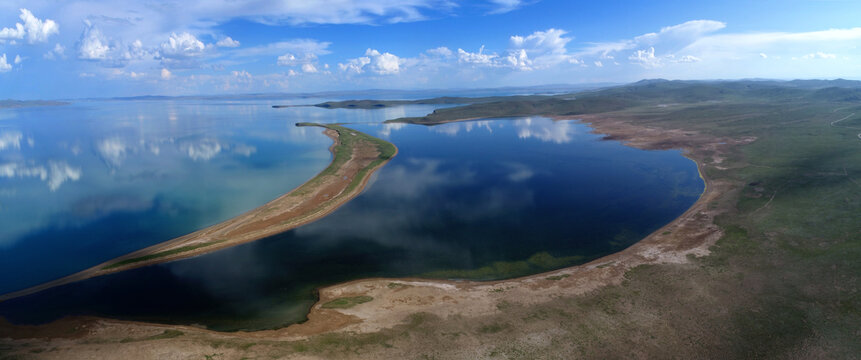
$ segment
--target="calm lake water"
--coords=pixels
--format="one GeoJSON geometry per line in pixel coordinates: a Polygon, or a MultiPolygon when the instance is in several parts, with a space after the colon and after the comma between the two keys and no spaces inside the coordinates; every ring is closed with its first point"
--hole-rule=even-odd
{"type": "Polygon", "coordinates": [[[676,151],[644,151],[602,140],[583,124],[536,117],[467,122],[428,127],[402,124],[382,125],[384,119],[425,114],[433,108],[418,106],[373,110],[331,110],[311,108],[270,109],[268,102],[217,103],[199,102],[104,102],[8,111],[0,122],[0,138],[20,139],[0,152],[0,164],[16,164],[14,176],[0,172],[0,224],[4,229],[0,241],[0,292],[6,292],[68,274],[122,254],[224,220],[263,203],[307,180],[329,163],[328,140],[318,129],[294,127],[295,121],[356,122],[355,129],[387,139],[399,147],[399,155],[377,173],[364,193],[322,220],[273,237],[194,258],[83,281],[0,304],[0,315],[19,322],[46,322],[65,315],[84,314],[175,323],[198,324],[221,330],[276,328],[303,320],[319,286],[369,276],[416,276],[486,280],[535,273],[582,262],[623,249],[683,213],[704,190],[695,165],[676,151]],[[46,175],[21,175],[24,168],[44,167],[46,175]]]}

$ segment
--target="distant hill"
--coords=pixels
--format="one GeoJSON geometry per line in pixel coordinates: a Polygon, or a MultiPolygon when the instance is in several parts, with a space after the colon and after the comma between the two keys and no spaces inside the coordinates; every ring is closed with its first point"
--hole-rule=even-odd
{"type": "Polygon", "coordinates": [[[53,106],[68,105],[68,102],[54,101],[30,100],[25,101],[19,100],[5,99],[7,100],[0,100],[0,108],[20,108],[25,107],[48,106],[53,106]]]}

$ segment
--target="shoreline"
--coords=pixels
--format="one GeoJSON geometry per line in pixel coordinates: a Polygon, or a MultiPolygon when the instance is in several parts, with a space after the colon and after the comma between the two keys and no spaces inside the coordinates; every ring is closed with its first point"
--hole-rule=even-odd
{"type": "MultiPolygon", "coordinates": [[[[593,133],[605,135],[605,140],[619,141],[628,146],[646,150],[669,149],[681,149],[685,157],[695,162],[699,174],[705,185],[703,192],[694,204],[678,217],[624,250],[595,259],[586,263],[522,277],[494,281],[438,280],[423,278],[365,278],[318,288],[319,299],[308,312],[306,321],[275,330],[241,331],[227,333],[186,325],[171,325],[98,318],[90,320],[106,328],[121,328],[180,329],[184,331],[220,336],[255,339],[300,340],[324,333],[369,333],[401,325],[414,313],[427,313],[445,318],[452,315],[468,317],[498,313],[497,303],[502,300],[518,299],[517,303],[525,305],[549,301],[560,294],[577,295],[621,283],[626,272],[640,265],[669,263],[682,264],[690,261],[689,256],[697,257],[709,255],[709,249],[724,233],[712,220],[723,210],[710,208],[710,203],[730,193],[730,184],[713,180],[706,175],[705,168],[721,163],[713,156],[710,162],[704,152],[753,141],[749,139],[736,140],[705,137],[679,130],[652,129],[625,123],[608,113],[588,116],[566,117],[550,117],[555,120],[576,121],[590,125],[593,133]],[[322,305],[337,299],[360,296],[371,297],[370,301],[345,308],[327,308],[322,305]],[[674,143],[667,139],[676,139],[682,134],[688,143],[674,143]]],[[[365,176],[362,183],[369,181],[370,176],[365,176]]],[[[73,320],[64,318],[53,323],[73,320]]]]}
{"type": "MultiPolygon", "coordinates": [[[[236,333],[243,335],[277,333],[280,339],[302,340],[312,335],[332,332],[369,333],[397,326],[407,321],[410,315],[418,312],[427,313],[444,318],[450,316],[479,316],[500,312],[496,305],[502,298],[510,302],[512,297],[523,300],[518,305],[527,305],[549,301],[560,294],[577,295],[622,283],[626,272],[638,266],[657,264],[684,264],[690,261],[689,256],[700,257],[708,255],[710,248],[724,233],[714,222],[714,218],[723,209],[711,209],[709,204],[731,192],[731,184],[710,179],[704,170],[708,166],[718,167],[721,160],[707,161],[703,152],[751,142],[756,139],[723,139],[700,137],[687,145],[676,144],[666,141],[684,133],[689,142],[694,133],[685,131],[644,128],[638,125],[625,124],[607,114],[569,117],[549,117],[556,121],[578,121],[592,127],[592,133],[605,135],[605,140],[621,141],[624,145],[644,150],[682,149],[684,157],[693,161],[704,184],[703,194],[684,213],[624,250],[580,264],[546,272],[509,279],[488,281],[432,279],[411,277],[397,278],[372,278],[360,279],[319,288],[319,299],[309,311],[307,322],[276,330],[236,333]],[[374,300],[346,309],[325,309],[323,305],[336,299],[368,295],[374,300]],[[343,315],[352,320],[348,324],[343,323],[343,315]]],[[[445,123],[475,120],[461,119],[445,123]]]]}
{"type": "Polygon", "coordinates": [[[162,263],[194,257],[278,234],[323,218],[360,194],[368,183],[369,178],[399,152],[397,147],[385,141],[339,125],[303,123],[296,126],[318,126],[324,128],[323,133],[334,142],[329,148],[332,158],[330,164],[314,177],[284,194],[256,208],[224,221],[179,237],[150,246],[107,261],[67,276],[27,288],[0,295],[0,302],[32,294],[55,287],[95,277],[162,263]],[[383,154],[383,147],[392,147],[391,154],[383,154]],[[348,158],[338,157],[349,150],[348,158]]]}

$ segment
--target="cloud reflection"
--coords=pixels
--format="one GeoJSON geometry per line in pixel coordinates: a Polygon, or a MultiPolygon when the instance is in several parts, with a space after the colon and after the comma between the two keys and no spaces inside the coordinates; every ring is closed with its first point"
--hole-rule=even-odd
{"type": "Polygon", "coordinates": [[[0,132],[0,150],[11,149],[20,149],[21,145],[20,144],[23,138],[23,134],[21,132],[13,131],[6,131],[4,132],[0,132]]]}
{"type": "Polygon", "coordinates": [[[69,166],[65,161],[49,161],[47,167],[42,165],[24,165],[16,163],[12,163],[0,164],[0,177],[13,178],[29,178],[34,177],[46,182],[49,188],[52,192],[57,190],[64,183],[68,181],[76,181],[80,179],[83,171],[79,168],[69,166]]]}
{"type": "Polygon", "coordinates": [[[572,135],[576,132],[576,128],[570,121],[554,121],[546,118],[528,117],[528,118],[513,120],[517,129],[517,134],[519,138],[524,139],[534,138],[546,142],[551,142],[559,144],[572,142],[572,135]]]}
{"type": "Polygon", "coordinates": [[[111,167],[117,167],[121,165],[128,151],[130,150],[128,145],[122,139],[114,137],[116,138],[109,138],[100,140],[96,145],[96,149],[103,160],[111,167]]]}
{"type": "Polygon", "coordinates": [[[474,129],[486,129],[488,133],[492,133],[493,129],[491,125],[492,121],[488,120],[482,120],[480,121],[470,121],[449,123],[437,125],[430,128],[431,131],[448,135],[453,136],[457,135],[461,131],[470,132],[474,129]]]}

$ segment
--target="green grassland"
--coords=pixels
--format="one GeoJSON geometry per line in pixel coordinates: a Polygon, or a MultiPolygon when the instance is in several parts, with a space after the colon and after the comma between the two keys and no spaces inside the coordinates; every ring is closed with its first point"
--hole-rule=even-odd
{"type": "Polygon", "coordinates": [[[486,118],[537,115],[569,115],[610,112],[648,127],[689,130],[726,138],[756,137],[754,142],[733,147],[720,167],[706,167],[706,174],[710,179],[730,181],[735,186],[715,204],[729,210],[715,220],[725,233],[707,257],[693,259],[690,264],[641,266],[628,272],[622,285],[611,286],[578,297],[561,297],[545,304],[524,306],[505,304],[503,313],[469,320],[430,318],[379,333],[353,336],[331,335],[310,340],[303,349],[336,357],[352,354],[402,354],[410,358],[458,358],[458,349],[482,344],[481,357],[518,359],[583,357],[595,358],[858,358],[861,353],[861,144],[856,127],[861,127],[861,93],[856,82],[683,82],[647,81],[628,86],[575,94],[573,100],[555,98],[486,102],[438,110],[424,117],[393,120],[421,124],[433,124],[467,118],[486,118]],[[850,116],[836,127],[829,123],[850,116]],[[381,344],[411,351],[397,352],[381,344]]]}

